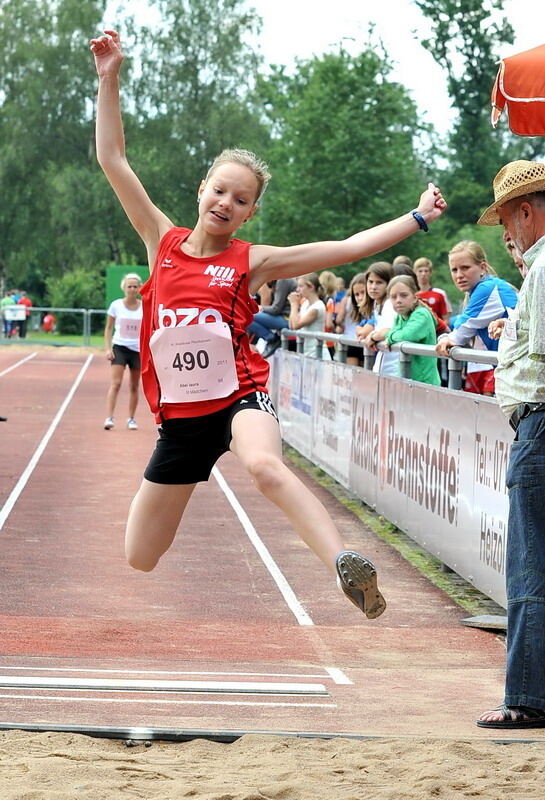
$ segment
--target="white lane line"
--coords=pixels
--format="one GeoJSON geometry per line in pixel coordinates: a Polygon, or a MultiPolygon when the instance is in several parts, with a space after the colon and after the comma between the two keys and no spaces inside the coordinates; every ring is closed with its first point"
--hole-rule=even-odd
{"type": "MultiPolygon", "coordinates": [[[[324,680],[331,678],[336,683],[351,683],[348,679],[337,681],[332,675],[330,671],[336,668],[325,668],[328,674],[303,674],[248,672],[218,671],[184,671],[162,670],[108,669],[89,667],[74,668],[54,667],[22,666],[8,666],[0,664],[0,670],[26,670],[36,672],[77,673],[114,674],[131,675],[196,675],[200,676],[209,675],[235,677],[265,677],[270,678],[274,677],[283,678],[318,678],[324,680]]],[[[340,670],[337,671],[342,674],[340,670]]]]}
{"type": "Polygon", "coordinates": [[[17,362],[8,368],[7,368],[0,372],[0,377],[1,377],[20,366],[26,362],[33,358],[38,354],[35,352],[17,362]]]}
{"type": "Polygon", "coordinates": [[[75,380],[68,394],[63,402],[44,436],[31,458],[14,488],[10,494],[0,512],[0,531],[1,531],[18,498],[22,492],[52,436],[76,391],[93,357],[92,353],[88,357],[75,380]]]}
{"type": "Polygon", "coordinates": [[[300,625],[307,626],[315,625],[312,620],[299,601],[285,577],[271,555],[268,549],[259,536],[255,528],[251,522],[246,512],[216,466],[214,466],[212,473],[233,509],[250,540],[276,584],[290,610],[291,610],[300,625]]]}
{"type": "Polygon", "coordinates": [[[353,683],[346,675],[341,669],[333,667],[324,667],[330,676],[337,685],[353,685],[353,683]]]}
{"type": "Polygon", "coordinates": [[[97,678],[71,678],[24,676],[10,676],[0,675],[0,688],[56,688],[105,691],[132,691],[206,693],[286,694],[299,695],[327,695],[327,690],[323,684],[284,683],[208,681],[137,680],[97,678]]]}
{"type": "Polygon", "coordinates": [[[9,699],[42,700],[50,702],[67,702],[74,703],[79,702],[102,703],[150,704],[175,705],[201,705],[224,706],[250,706],[312,708],[336,708],[338,704],[332,703],[284,702],[244,701],[210,700],[177,700],[157,698],[153,699],[109,698],[65,696],[48,696],[24,694],[0,694],[0,699],[9,699]]]}

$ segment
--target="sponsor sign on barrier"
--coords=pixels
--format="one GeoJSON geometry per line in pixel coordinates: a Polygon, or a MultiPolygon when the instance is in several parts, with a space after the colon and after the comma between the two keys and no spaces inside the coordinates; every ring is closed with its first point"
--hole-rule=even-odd
{"type": "Polygon", "coordinates": [[[277,356],[278,404],[284,439],[305,455],[489,597],[505,607],[505,550],[508,508],[505,478],[512,433],[495,400],[398,378],[380,377],[369,371],[332,362],[321,362],[281,351],[277,356]]]}

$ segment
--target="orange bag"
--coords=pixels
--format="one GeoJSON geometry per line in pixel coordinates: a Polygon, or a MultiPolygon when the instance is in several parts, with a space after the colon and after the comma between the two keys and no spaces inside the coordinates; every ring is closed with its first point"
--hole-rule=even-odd
{"type": "Polygon", "coordinates": [[[492,105],[491,122],[495,129],[505,105],[507,104],[509,126],[512,132],[521,136],[545,136],[545,44],[509,57],[502,60],[492,91],[491,100],[492,105]]]}

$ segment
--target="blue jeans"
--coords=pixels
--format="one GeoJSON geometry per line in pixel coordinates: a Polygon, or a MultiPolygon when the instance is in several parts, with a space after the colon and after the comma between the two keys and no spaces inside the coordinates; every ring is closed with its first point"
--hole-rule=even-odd
{"type": "Polygon", "coordinates": [[[545,710],[545,411],[537,411],[521,420],[511,450],[507,476],[507,485],[509,492],[509,514],[506,569],[508,609],[507,660],[505,703],[510,706],[526,706],[545,710]]]}
{"type": "Polygon", "coordinates": [[[284,316],[271,314],[262,311],[255,314],[252,323],[247,327],[247,332],[254,335],[258,338],[262,338],[267,341],[270,341],[274,338],[276,331],[289,327],[288,321],[284,316]]]}

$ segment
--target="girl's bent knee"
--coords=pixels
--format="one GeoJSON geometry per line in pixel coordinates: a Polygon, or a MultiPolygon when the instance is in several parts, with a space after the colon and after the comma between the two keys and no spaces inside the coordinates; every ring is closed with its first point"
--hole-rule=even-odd
{"type": "Polygon", "coordinates": [[[248,470],[260,491],[265,494],[282,488],[286,475],[286,468],[280,459],[269,456],[265,456],[257,458],[248,465],[248,470]]]}

